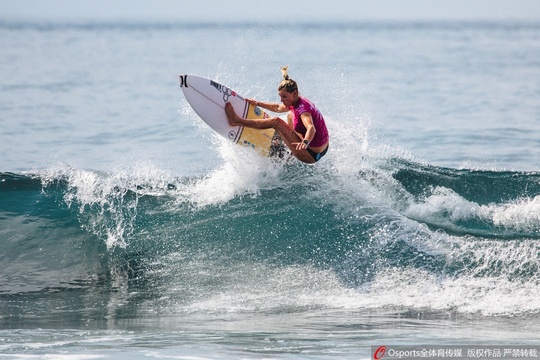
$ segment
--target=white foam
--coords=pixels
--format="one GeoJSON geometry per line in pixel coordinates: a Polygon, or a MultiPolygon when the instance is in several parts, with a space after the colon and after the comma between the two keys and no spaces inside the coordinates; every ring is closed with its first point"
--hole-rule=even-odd
{"type": "Polygon", "coordinates": [[[450,277],[437,275],[418,269],[389,269],[378,274],[374,280],[363,291],[365,296],[361,298],[360,306],[371,308],[393,307],[422,310],[434,310],[467,313],[475,313],[487,316],[516,316],[540,312],[540,289],[538,281],[513,281],[503,276],[484,277],[468,276],[450,277]]]}
{"type": "Polygon", "coordinates": [[[204,300],[197,301],[182,310],[192,312],[202,311],[207,312],[226,312],[259,311],[267,311],[313,307],[343,307],[344,303],[350,302],[350,297],[357,298],[358,294],[354,290],[346,288],[339,280],[335,273],[329,270],[321,270],[308,266],[297,266],[275,267],[262,264],[245,263],[230,265],[223,273],[227,274],[223,279],[222,289],[206,296],[204,300]]]}
{"type": "Polygon", "coordinates": [[[444,187],[437,187],[432,189],[430,194],[418,202],[411,202],[404,214],[411,218],[428,223],[445,225],[451,228],[458,228],[456,222],[474,220],[483,222],[489,228],[493,228],[492,232],[496,233],[495,227],[501,227],[506,230],[522,232],[527,232],[534,236],[540,234],[540,196],[532,198],[523,198],[504,203],[483,205],[467,200],[452,190],[444,187]]]}
{"type": "Polygon", "coordinates": [[[119,246],[123,248],[127,246],[126,238],[133,232],[133,223],[136,217],[139,198],[145,195],[166,195],[168,191],[168,184],[174,181],[170,175],[147,163],[138,163],[133,168],[117,170],[108,174],[82,169],[75,169],[62,164],[54,166],[40,174],[45,187],[55,180],[65,179],[67,183],[67,188],[63,198],[69,208],[77,206],[83,227],[103,239],[109,249],[119,246]],[[126,196],[130,190],[134,196],[126,196]]]}
{"type": "Polygon", "coordinates": [[[495,225],[522,231],[526,231],[540,233],[540,195],[533,198],[526,198],[518,199],[512,202],[493,207],[488,207],[485,212],[485,216],[489,216],[495,225]]]}
{"type": "MultiPolygon", "coordinates": [[[[205,294],[191,304],[179,306],[178,312],[224,312],[228,313],[260,311],[294,311],[307,308],[342,309],[348,310],[381,309],[402,309],[422,311],[436,311],[467,314],[478,314],[484,316],[521,316],[540,312],[540,281],[537,275],[527,280],[510,278],[505,274],[494,274],[490,276],[480,276],[475,272],[453,276],[432,273],[426,270],[413,268],[389,268],[380,270],[372,280],[355,289],[343,283],[336,273],[330,269],[322,269],[309,265],[274,266],[266,264],[249,262],[225,264],[221,261],[212,261],[212,257],[201,259],[188,258],[179,254],[181,261],[171,254],[170,262],[180,267],[193,266],[199,270],[190,272],[189,278],[181,277],[183,286],[167,285],[167,294],[169,299],[176,299],[180,296],[174,291],[185,291],[185,282],[199,284],[208,282],[209,271],[213,272],[212,288],[203,287],[196,290],[205,294]],[[207,278],[202,282],[198,277],[207,278]]],[[[177,270],[173,268],[168,267],[168,272],[177,270]]],[[[172,276],[173,281],[178,277],[172,276]]]]}
{"type": "Polygon", "coordinates": [[[420,220],[424,220],[427,222],[430,220],[450,222],[455,222],[461,220],[467,220],[479,214],[481,208],[478,204],[465,199],[452,190],[444,187],[437,187],[432,190],[430,195],[425,197],[423,201],[411,203],[404,213],[409,217],[420,220]]]}
{"type": "Polygon", "coordinates": [[[257,196],[262,188],[269,186],[279,186],[278,177],[282,168],[282,164],[274,162],[270,159],[262,157],[251,149],[240,147],[220,138],[216,138],[216,143],[219,148],[219,154],[224,159],[220,166],[202,178],[181,187],[177,197],[178,202],[187,202],[200,206],[223,204],[238,196],[257,196]]]}

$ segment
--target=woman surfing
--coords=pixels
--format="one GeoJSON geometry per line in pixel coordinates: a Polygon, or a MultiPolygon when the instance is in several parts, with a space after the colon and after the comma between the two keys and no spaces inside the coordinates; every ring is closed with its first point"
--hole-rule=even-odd
{"type": "Polygon", "coordinates": [[[329,145],[329,136],[324,117],[311,101],[304,97],[300,96],[297,83],[288,76],[288,66],[281,68],[283,79],[277,89],[282,103],[259,102],[253,99],[246,99],[250,104],[278,113],[288,112],[287,123],[279,117],[275,117],[264,119],[243,119],[235,113],[232,104],[226,102],[225,109],[230,126],[243,126],[258,129],[275,129],[296,158],[305,163],[313,164],[319,160],[327,153],[329,145]]]}

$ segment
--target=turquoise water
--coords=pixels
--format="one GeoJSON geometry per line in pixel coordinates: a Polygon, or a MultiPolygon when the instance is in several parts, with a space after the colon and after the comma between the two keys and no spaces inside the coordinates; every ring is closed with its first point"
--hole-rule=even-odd
{"type": "Polygon", "coordinates": [[[295,25],[127,24],[1,23],[0,90],[0,152],[0,242],[0,358],[140,359],[163,358],[370,358],[370,347],[391,344],[538,344],[540,203],[539,147],[536,137],[540,112],[540,26],[532,23],[380,23],[295,25]],[[333,148],[316,166],[264,158],[215,136],[191,110],[178,87],[177,74],[190,73],[213,78],[249,97],[278,102],[279,67],[287,64],[303,95],[314,101],[327,117],[333,148]]]}

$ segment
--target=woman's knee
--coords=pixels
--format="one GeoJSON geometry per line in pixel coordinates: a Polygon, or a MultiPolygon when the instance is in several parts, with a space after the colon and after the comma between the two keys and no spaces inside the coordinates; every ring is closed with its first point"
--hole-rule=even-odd
{"type": "Polygon", "coordinates": [[[276,128],[280,126],[283,121],[281,118],[277,117],[272,117],[274,118],[270,118],[271,123],[274,128],[276,128]]]}

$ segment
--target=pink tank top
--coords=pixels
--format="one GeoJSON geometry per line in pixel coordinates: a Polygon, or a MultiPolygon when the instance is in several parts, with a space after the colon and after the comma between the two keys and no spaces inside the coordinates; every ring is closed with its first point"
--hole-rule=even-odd
{"type": "Polygon", "coordinates": [[[309,100],[303,97],[300,97],[296,107],[292,106],[289,107],[292,114],[294,130],[304,136],[307,130],[302,121],[300,115],[306,112],[311,115],[316,132],[314,137],[310,143],[310,146],[317,147],[322,146],[329,141],[329,136],[323,115],[319,111],[309,100]]]}

